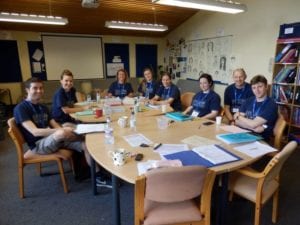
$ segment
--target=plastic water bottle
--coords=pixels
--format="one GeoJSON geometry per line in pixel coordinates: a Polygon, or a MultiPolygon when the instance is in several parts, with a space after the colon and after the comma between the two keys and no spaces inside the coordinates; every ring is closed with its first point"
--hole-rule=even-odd
{"type": "Polygon", "coordinates": [[[107,118],[107,123],[105,129],[104,128],[105,134],[105,144],[114,144],[113,127],[112,129],[110,118],[107,118]]]}
{"type": "Polygon", "coordinates": [[[101,96],[100,95],[99,90],[96,94],[96,99],[97,103],[100,103],[101,96]]]}
{"type": "Polygon", "coordinates": [[[130,122],[130,129],[134,131],[136,131],[136,119],[134,110],[131,111],[130,122]]]}

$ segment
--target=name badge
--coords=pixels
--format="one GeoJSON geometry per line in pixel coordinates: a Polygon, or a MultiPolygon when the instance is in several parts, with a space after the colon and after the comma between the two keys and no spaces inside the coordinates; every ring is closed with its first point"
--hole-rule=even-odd
{"type": "Polygon", "coordinates": [[[232,111],[234,113],[239,112],[239,108],[233,108],[232,111]]]}
{"type": "Polygon", "coordinates": [[[199,113],[198,111],[193,110],[192,115],[191,113],[191,117],[198,117],[199,113]]]}

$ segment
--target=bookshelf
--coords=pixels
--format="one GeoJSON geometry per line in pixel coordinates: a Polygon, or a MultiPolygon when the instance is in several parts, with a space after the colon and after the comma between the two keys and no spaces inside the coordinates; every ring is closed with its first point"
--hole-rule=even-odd
{"type": "Polygon", "coordinates": [[[283,115],[288,124],[286,132],[287,137],[291,133],[300,133],[300,60],[299,56],[300,48],[300,36],[299,38],[279,39],[277,40],[275,58],[273,73],[272,92],[272,96],[278,105],[280,113],[283,115]]]}

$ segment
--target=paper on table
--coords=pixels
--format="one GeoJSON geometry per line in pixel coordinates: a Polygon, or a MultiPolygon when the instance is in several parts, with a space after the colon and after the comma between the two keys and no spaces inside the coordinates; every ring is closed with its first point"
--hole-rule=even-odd
{"type": "Polygon", "coordinates": [[[243,129],[234,125],[224,125],[220,126],[221,129],[228,132],[233,133],[243,133],[250,132],[249,130],[243,129]]]}
{"type": "Polygon", "coordinates": [[[83,134],[97,132],[104,132],[105,124],[101,123],[103,124],[81,124],[77,125],[75,130],[73,131],[78,134],[83,134]]]}
{"type": "Polygon", "coordinates": [[[153,144],[151,143],[153,142],[148,139],[143,135],[139,133],[138,134],[134,134],[122,137],[133,147],[137,147],[141,145],[142,143],[147,144],[153,144]]]}
{"type": "Polygon", "coordinates": [[[167,154],[171,154],[185,150],[188,150],[189,149],[187,144],[162,144],[157,150],[156,148],[156,152],[160,154],[162,156],[167,154]]]}
{"type": "Polygon", "coordinates": [[[254,158],[254,157],[258,157],[266,154],[272,152],[278,151],[277,149],[273,148],[268,145],[266,145],[256,141],[256,142],[251,143],[236,147],[234,149],[247,155],[254,158]]]}
{"type": "Polygon", "coordinates": [[[148,104],[147,106],[153,109],[160,109],[162,107],[159,105],[148,104]]]}
{"type": "Polygon", "coordinates": [[[192,135],[194,136],[191,136],[180,141],[182,142],[192,146],[204,146],[216,144],[221,144],[221,142],[214,140],[202,137],[196,135],[192,135]]]}
{"type": "Polygon", "coordinates": [[[138,174],[141,175],[152,169],[160,168],[165,167],[181,167],[182,165],[181,161],[179,160],[149,160],[145,162],[141,162],[137,163],[138,174]]]}
{"type": "Polygon", "coordinates": [[[214,164],[219,164],[234,161],[238,160],[239,159],[230,154],[226,152],[220,148],[214,145],[206,145],[208,146],[204,146],[193,148],[192,150],[203,158],[209,161],[214,164]]]}

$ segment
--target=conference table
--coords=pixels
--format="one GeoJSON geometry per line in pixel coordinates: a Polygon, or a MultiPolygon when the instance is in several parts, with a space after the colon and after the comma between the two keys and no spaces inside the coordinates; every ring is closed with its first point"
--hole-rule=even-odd
{"type": "MultiPolygon", "coordinates": [[[[157,160],[161,159],[160,155],[156,153],[152,146],[148,147],[132,147],[124,138],[124,136],[139,134],[143,135],[153,143],[172,144],[182,144],[181,140],[195,135],[207,138],[211,140],[215,140],[220,146],[240,158],[240,160],[208,168],[223,176],[221,176],[223,189],[219,198],[222,204],[226,204],[227,200],[226,198],[227,194],[228,174],[230,172],[246,166],[256,161],[258,158],[252,158],[233,149],[233,146],[223,143],[216,139],[216,134],[227,133],[220,128],[220,126],[213,123],[210,125],[204,125],[207,120],[198,119],[189,121],[172,123],[165,129],[158,129],[156,118],[157,116],[161,116],[161,113],[156,112],[151,114],[153,116],[147,116],[142,113],[137,115],[137,125],[136,130],[133,130],[128,127],[122,128],[115,122],[112,123],[114,131],[114,136],[115,140],[114,144],[104,144],[104,133],[92,133],[86,135],[86,142],[87,148],[92,158],[92,168],[91,168],[93,188],[93,193],[96,194],[97,190],[95,182],[95,164],[96,162],[112,174],[113,196],[113,223],[117,225],[121,224],[120,217],[120,204],[118,179],[121,179],[135,185],[136,178],[138,177],[137,163],[133,158],[129,158],[124,166],[115,166],[109,152],[121,148],[132,154],[141,153],[144,155],[143,161],[152,160],[157,160]]],[[[226,212],[221,207],[218,217],[217,224],[222,224],[226,212]]]]}

